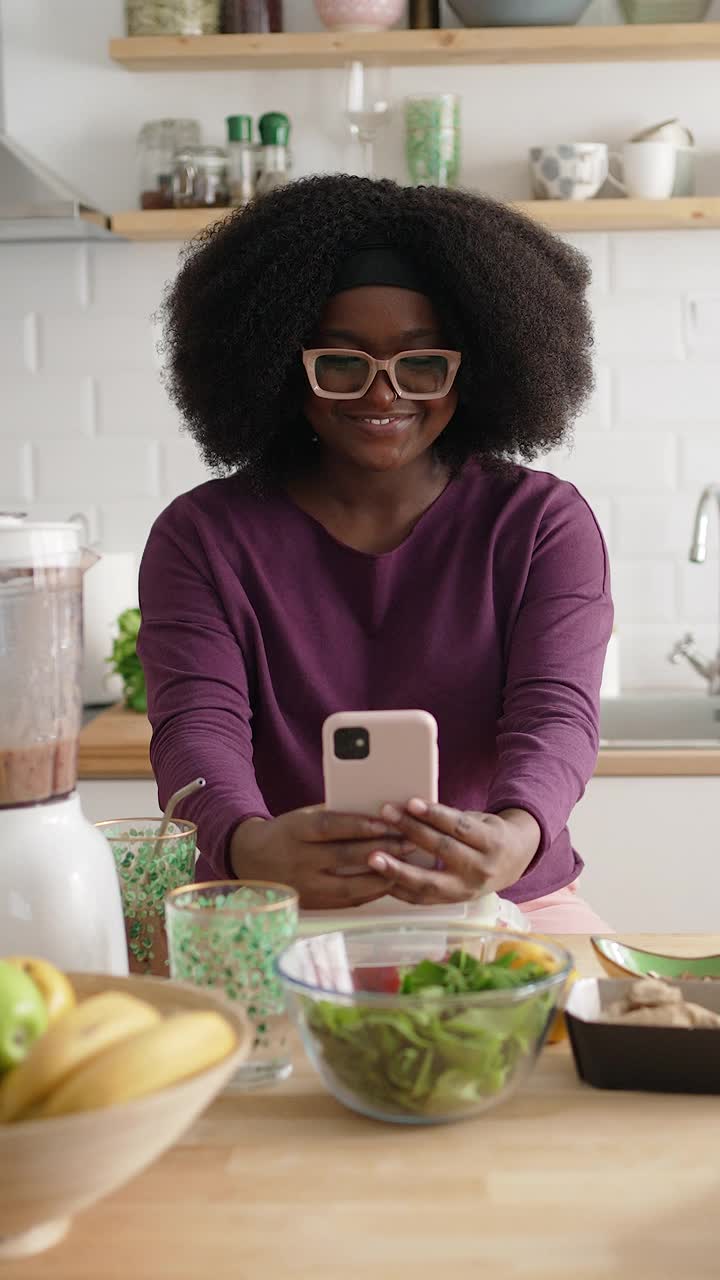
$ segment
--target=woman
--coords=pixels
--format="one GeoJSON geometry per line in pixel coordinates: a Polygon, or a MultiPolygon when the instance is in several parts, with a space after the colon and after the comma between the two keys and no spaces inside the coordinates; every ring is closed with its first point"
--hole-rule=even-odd
{"type": "Polygon", "coordinates": [[[473,904],[492,891],[519,905],[536,928],[586,932],[603,926],[574,890],[582,864],[570,843],[566,822],[593,771],[597,753],[599,685],[612,618],[606,551],[592,511],[571,485],[518,464],[562,442],[591,388],[591,327],[585,297],[588,274],[584,259],[540,228],[499,204],[459,192],[336,176],[290,184],[211,230],[190,251],[165,306],[169,390],[210,466],[231,473],[173,501],[151,531],[141,570],[142,656],[153,728],[152,758],[162,800],[200,773],[209,785],[183,806],[199,828],[198,878],[260,878],[293,884],[305,909],[368,907],[383,898],[473,913],[473,904]],[[388,806],[377,821],[322,809],[321,725],[330,711],[411,707],[432,711],[439,724],[441,805],[388,806]],[[436,855],[431,869],[407,860],[413,849],[436,855]]]}

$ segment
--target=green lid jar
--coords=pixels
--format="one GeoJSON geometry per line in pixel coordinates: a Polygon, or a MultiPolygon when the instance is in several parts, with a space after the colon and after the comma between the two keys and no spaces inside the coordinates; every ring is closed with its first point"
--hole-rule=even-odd
{"type": "Polygon", "coordinates": [[[282,146],[288,146],[290,131],[290,120],[284,113],[276,112],[268,112],[261,117],[258,123],[258,128],[263,145],[282,146]]]}

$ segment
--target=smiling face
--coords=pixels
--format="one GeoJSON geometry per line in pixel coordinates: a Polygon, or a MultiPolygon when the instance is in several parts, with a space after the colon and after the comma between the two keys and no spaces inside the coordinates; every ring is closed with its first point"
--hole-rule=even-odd
{"type": "MultiPolygon", "coordinates": [[[[428,450],[449,423],[457,407],[457,393],[454,387],[445,395],[436,399],[415,401],[397,397],[386,372],[381,371],[361,398],[345,400],[326,399],[316,396],[309,386],[304,405],[304,415],[327,450],[359,468],[382,472],[406,466],[428,450]]],[[[308,347],[364,351],[378,359],[387,359],[401,352],[446,347],[438,316],[429,298],[423,294],[392,286],[371,285],[345,290],[329,298],[308,347]]]]}

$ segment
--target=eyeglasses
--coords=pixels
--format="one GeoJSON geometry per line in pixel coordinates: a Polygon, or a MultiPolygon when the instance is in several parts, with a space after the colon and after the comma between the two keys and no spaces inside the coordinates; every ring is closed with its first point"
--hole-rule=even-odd
{"type": "Polygon", "coordinates": [[[339,349],[314,349],[303,351],[303,362],[313,392],[321,398],[338,399],[356,399],[364,396],[380,370],[386,372],[398,397],[418,400],[439,398],[447,394],[453,385],[462,357],[458,351],[432,349],[401,352],[386,360],[378,360],[365,352],[339,349]]]}

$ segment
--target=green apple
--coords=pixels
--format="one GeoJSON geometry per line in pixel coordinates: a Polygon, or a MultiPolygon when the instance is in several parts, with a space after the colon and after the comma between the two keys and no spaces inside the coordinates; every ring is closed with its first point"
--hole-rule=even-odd
{"type": "Polygon", "coordinates": [[[23,1061],[36,1039],[43,1034],[48,1025],[47,1007],[39,989],[25,972],[11,964],[0,960],[0,1071],[8,1070],[23,1061]]]}

